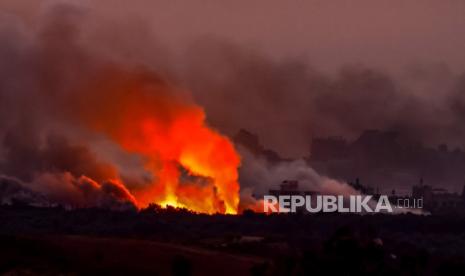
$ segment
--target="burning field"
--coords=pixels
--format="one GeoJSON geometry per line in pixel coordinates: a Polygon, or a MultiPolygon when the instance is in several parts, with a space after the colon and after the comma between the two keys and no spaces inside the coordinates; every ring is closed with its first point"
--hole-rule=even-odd
{"type": "MultiPolygon", "coordinates": [[[[237,214],[239,204],[238,169],[240,165],[240,157],[229,139],[208,125],[204,110],[192,101],[191,95],[171,82],[169,78],[147,67],[107,57],[94,45],[85,44],[85,34],[78,25],[81,15],[79,9],[64,5],[55,7],[41,21],[38,28],[27,28],[7,18],[5,26],[0,32],[3,41],[11,41],[11,44],[2,44],[0,51],[1,61],[0,85],[1,111],[0,129],[3,140],[3,157],[0,163],[3,183],[9,183],[17,189],[24,188],[23,199],[35,201],[46,198],[48,204],[60,204],[73,207],[145,208],[152,203],[180,207],[201,213],[237,214]],[[113,155],[118,155],[120,159],[136,160],[131,165],[136,172],[128,172],[125,164],[117,164],[113,155]],[[98,143],[110,146],[114,152],[97,147],[98,143]],[[34,198],[24,199],[29,195],[34,198]]],[[[4,196],[5,201],[12,199],[4,196]]]]}
{"type": "Polygon", "coordinates": [[[464,18],[453,5],[425,3],[399,5],[398,15],[382,5],[368,1],[352,5],[327,4],[322,1],[230,1],[203,1],[207,8],[192,1],[141,1],[2,0],[0,4],[0,245],[0,275],[461,275],[465,275],[465,191],[464,182],[465,160],[465,85],[463,40],[464,18]],[[426,63],[403,68],[399,61],[412,57],[426,63]],[[445,62],[429,64],[431,57],[445,57],[445,62]]]}
{"type": "Polygon", "coordinates": [[[225,213],[234,214],[238,212],[239,196],[238,171],[240,158],[231,141],[207,125],[202,108],[187,100],[176,89],[150,72],[111,71],[110,73],[104,72],[103,77],[84,89],[74,101],[81,105],[76,112],[83,111],[79,120],[91,130],[105,135],[127,152],[138,154],[143,160],[143,167],[152,174],[153,181],[142,189],[130,191],[130,198],[135,198],[135,204],[139,207],[145,207],[151,203],[181,207],[203,213],[225,213]]]}
{"type": "MultiPolygon", "coordinates": [[[[40,15],[28,22],[15,17],[1,16],[0,40],[7,42],[0,45],[0,178],[2,185],[1,203],[8,204],[19,201],[36,206],[65,206],[69,208],[99,207],[119,210],[144,208],[152,204],[182,208],[199,213],[214,214],[237,214],[246,209],[261,210],[261,203],[255,199],[286,179],[298,179],[304,188],[335,194],[356,193],[347,184],[319,175],[302,160],[269,159],[262,145],[250,147],[236,143],[211,125],[203,107],[197,103],[181,74],[164,62],[148,61],[142,50],[155,45],[141,34],[135,34],[110,27],[108,22],[98,21],[80,6],[62,3],[45,7],[40,15]],[[132,36],[148,44],[112,45],[114,41],[129,41],[132,36]]],[[[211,67],[212,75],[222,74],[211,67]]]]}

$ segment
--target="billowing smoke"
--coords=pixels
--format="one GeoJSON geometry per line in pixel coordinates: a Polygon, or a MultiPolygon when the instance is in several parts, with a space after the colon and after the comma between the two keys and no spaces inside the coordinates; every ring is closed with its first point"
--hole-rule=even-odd
{"type": "MultiPolygon", "coordinates": [[[[45,11],[35,27],[26,26],[20,19],[10,15],[0,14],[0,98],[0,172],[5,175],[2,179],[3,191],[1,199],[7,203],[17,200],[39,205],[59,204],[70,207],[104,207],[116,209],[135,208],[135,199],[118,179],[125,177],[125,172],[118,170],[117,165],[108,158],[111,155],[124,155],[130,160],[130,154],[122,152],[103,154],[98,154],[92,144],[103,140],[77,124],[73,124],[71,113],[77,111],[65,101],[75,101],[73,94],[90,75],[99,62],[90,57],[82,47],[78,45],[79,30],[77,24],[82,16],[83,10],[75,6],[57,5],[45,11]]],[[[129,169],[127,178],[131,178],[133,174],[129,169]]],[[[137,159],[133,165],[137,165],[137,159]]]]}
{"type": "Polygon", "coordinates": [[[235,137],[235,141],[242,158],[242,165],[240,169],[241,197],[241,208],[245,209],[250,208],[257,210],[261,210],[260,198],[264,195],[270,194],[270,190],[280,190],[280,184],[284,181],[297,181],[299,191],[312,192],[321,194],[342,195],[344,196],[360,194],[361,193],[343,181],[339,181],[320,174],[310,167],[306,161],[302,159],[283,159],[277,153],[265,148],[260,142],[257,136],[242,129],[235,137]]]}
{"type": "Polygon", "coordinates": [[[263,156],[258,156],[253,154],[248,150],[244,148],[239,148],[244,165],[240,171],[240,179],[242,192],[244,196],[252,195],[258,198],[269,193],[270,189],[279,189],[279,185],[282,181],[289,180],[297,180],[301,191],[311,191],[323,194],[344,195],[360,194],[346,183],[320,175],[302,159],[292,160],[285,160],[277,163],[271,162],[263,156]]]}
{"type": "Polygon", "coordinates": [[[21,199],[23,194],[37,193],[38,197],[46,197],[50,204],[62,204],[71,207],[99,207],[122,209],[146,206],[151,203],[176,206],[207,213],[236,213],[239,201],[238,168],[240,159],[230,141],[206,124],[204,111],[193,102],[189,94],[171,83],[168,74],[157,72],[145,64],[124,56],[123,51],[104,51],[103,43],[94,37],[95,22],[88,15],[87,10],[74,5],[58,4],[46,8],[34,27],[24,25],[16,17],[2,16],[0,54],[0,108],[1,112],[0,131],[1,150],[0,172],[5,175],[5,200],[21,199]]]}
{"type": "Polygon", "coordinates": [[[262,54],[256,50],[242,47],[216,39],[211,39],[194,43],[186,56],[188,63],[186,77],[198,101],[204,106],[209,117],[214,125],[229,133],[236,133],[241,127],[250,130],[262,137],[265,145],[278,151],[285,156],[302,157],[308,155],[311,140],[315,137],[342,136],[354,140],[366,129],[375,129],[397,131],[405,138],[435,146],[441,143],[447,143],[454,147],[462,147],[465,136],[462,125],[464,117],[463,98],[463,77],[455,73],[444,64],[418,64],[406,67],[402,73],[391,73],[381,68],[372,68],[359,64],[346,65],[335,73],[331,73],[320,71],[300,59],[276,59],[262,54]]]}
{"type": "Polygon", "coordinates": [[[11,177],[0,175],[0,204],[12,204],[19,203],[26,204],[34,206],[46,206],[49,204],[49,200],[44,196],[27,188],[25,184],[18,179],[11,177]]]}
{"type": "Polygon", "coordinates": [[[102,208],[119,209],[123,210],[133,208],[138,204],[135,199],[124,185],[117,180],[107,180],[99,183],[83,175],[78,178],[69,173],[54,174],[50,173],[44,173],[36,177],[33,183],[29,184],[31,190],[36,189],[36,192],[42,194],[53,203],[57,203],[64,206],[68,206],[74,208],[98,207],[102,208]]]}
{"type": "Polygon", "coordinates": [[[366,129],[398,130],[406,137],[429,143],[445,142],[461,146],[465,134],[461,125],[465,113],[464,80],[442,65],[420,65],[405,69],[405,74],[392,75],[381,69],[373,69],[360,65],[347,66],[335,74],[323,73],[298,59],[276,60],[250,49],[210,39],[188,45],[186,55],[178,60],[157,44],[146,25],[137,20],[114,26],[115,22],[101,21],[87,9],[76,5],[59,4],[42,6],[41,14],[26,22],[13,14],[0,14],[0,172],[6,180],[10,202],[13,194],[39,202],[46,196],[56,203],[80,207],[103,206],[117,209],[139,204],[146,205],[154,199],[160,203],[181,206],[196,205],[196,209],[205,212],[236,212],[239,176],[243,193],[264,193],[286,179],[298,179],[303,189],[334,193],[350,193],[351,189],[343,183],[318,174],[302,160],[281,160],[270,152],[273,162],[243,151],[242,162],[227,138],[208,126],[206,120],[219,130],[232,136],[243,127],[259,134],[267,148],[276,149],[282,156],[306,157],[312,137],[339,135],[355,137],[366,129]],[[161,187],[153,184],[162,182],[172,184],[161,187]],[[241,162],[240,176],[236,172],[241,162]],[[167,146],[174,141],[176,146],[167,146]]]}

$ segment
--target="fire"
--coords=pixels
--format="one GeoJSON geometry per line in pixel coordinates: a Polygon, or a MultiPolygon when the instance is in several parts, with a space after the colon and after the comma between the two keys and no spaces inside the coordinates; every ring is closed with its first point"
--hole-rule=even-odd
{"type": "Polygon", "coordinates": [[[240,158],[229,139],[207,125],[205,119],[205,113],[202,108],[187,100],[166,83],[145,74],[123,74],[119,73],[105,78],[92,87],[85,104],[91,103],[97,105],[104,104],[99,112],[84,114],[94,129],[104,132],[124,149],[142,156],[145,160],[145,168],[153,173],[155,178],[152,184],[147,188],[132,191],[137,201],[138,206],[143,207],[151,203],[156,203],[165,206],[183,207],[198,212],[211,214],[216,213],[236,214],[238,211],[239,199],[238,168],[240,164],[240,158]],[[98,95],[102,91],[110,97],[103,99],[98,95]]]}

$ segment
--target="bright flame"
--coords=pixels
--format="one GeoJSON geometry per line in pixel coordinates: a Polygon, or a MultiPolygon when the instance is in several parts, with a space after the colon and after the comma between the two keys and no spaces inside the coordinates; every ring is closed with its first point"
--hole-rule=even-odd
{"type": "Polygon", "coordinates": [[[128,151],[138,153],[146,159],[145,167],[156,177],[150,188],[132,191],[140,208],[154,202],[163,206],[183,207],[200,213],[221,213],[234,214],[238,212],[239,199],[238,168],[240,164],[240,158],[229,139],[206,125],[204,111],[198,106],[174,96],[173,88],[145,76],[119,76],[115,77],[98,85],[97,89],[111,91],[109,98],[100,112],[91,114],[88,118],[95,129],[103,131],[128,151]]]}

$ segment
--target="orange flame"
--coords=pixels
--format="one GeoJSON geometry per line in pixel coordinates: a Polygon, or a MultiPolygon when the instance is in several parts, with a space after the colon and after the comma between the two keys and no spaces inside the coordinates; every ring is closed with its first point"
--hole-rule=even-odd
{"type": "Polygon", "coordinates": [[[234,214],[238,212],[239,199],[238,168],[240,164],[240,158],[229,139],[207,126],[203,109],[179,96],[176,91],[165,83],[146,74],[128,75],[120,72],[101,81],[91,89],[85,104],[94,101],[92,105],[103,105],[99,111],[85,114],[93,127],[106,133],[126,150],[137,153],[145,158],[145,167],[153,173],[155,180],[148,188],[132,191],[140,207],[155,203],[165,206],[183,207],[200,213],[221,213],[234,214]],[[184,172],[188,174],[187,180],[181,181],[184,172]],[[208,180],[199,182],[194,179],[199,177],[208,180]]]}

